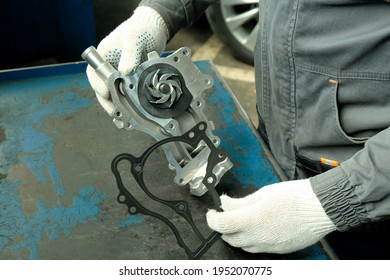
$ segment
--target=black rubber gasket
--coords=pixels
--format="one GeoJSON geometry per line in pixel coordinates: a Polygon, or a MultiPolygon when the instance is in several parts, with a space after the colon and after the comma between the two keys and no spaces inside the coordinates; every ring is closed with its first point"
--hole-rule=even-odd
{"type": "Polygon", "coordinates": [[[117,199],[119,203],[127,205],[129,214],[134,215],[139,213],[151,216],[159,219],[169,226],[177,239],[178,245],[184,249],[189,259],[198,259],[203,256],[206,251],[219,239],[221,233],[215,232],[211,233],[209,237],[204,237],[200,232],[194,222],[187,202],[183,200],[167,200],[161,199],[155,196],[149,191],[144,182],[143,175],[144,166],[149,156],[159,147],[167,143],[174,142],[183,142],[188,144],[195,148],[203,140],[211,151],[208,159],[208,163],[205,176],[203,182],[212,198],[217,211],[222,211],[220,198],[214,187],[217,182],[216,177],[212,171],[215,166],[226,159],[227,155],[225,151],[214,146],[212,142],[206,134],[207,125],[206,122],[201,122],[181,136],[167,138],[156,143],[149,148],[139,157],[134,157],[133,155],[125,153],[117,156],[113,159],[111,167],[116,179],[119,192],[117,199]],[[153,200],[169,207],[186,220],[193,230],[201,242],[201,244],[197,249],[193,251],[187,246],[176,227],[170,220],[158,213],[152,211],[144,207],[131,193],[124,185],[118,169],[118,164],[125,159],[131,163],[131,172],[141,189],[153,200]]]}

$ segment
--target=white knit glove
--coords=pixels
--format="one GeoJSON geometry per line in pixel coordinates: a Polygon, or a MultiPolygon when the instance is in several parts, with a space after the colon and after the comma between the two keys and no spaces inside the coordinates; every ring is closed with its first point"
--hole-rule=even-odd
{"type": "MultiPolygon", "coordinates": [[[[127,75],[133,71],[137,66],[147,59],[147,54],[152,51],[157,51],[160,55],[164,50],[169,36],[169,32],[166,24],[158,12],[147,6],[142,6],[137,8],[132,16],[121,24],[105,38],[101,41],[97,48],[98,53],[115,68],[127,75]]],[[[97,96],[98,100],[107,113],[112,116],[115,111],[114,106],[110,99],[110,95],[107,87],[104,82],[100,79],[93,68],[89,66],[87,68],[87,74],[89,81],[97,96]]]]}
{"type": "Polygon", "coordinates": [[[335,230],[336,227],[326,214],[315,194],[313,192],[308,178],[304,180],[288,181],[266,186],[252,194],[243,198],[237,199],[231,198],[225,195],[221,195],[222,206],[223,212],[217,212],[214,210],[209,210],[207,214],[207,221],[211,229],[216,231],[222,233],[222,239],[235,247],[241,247],[243,250],[254,253],[289,253],[302,249],[315,243],[329,233],[335,230]]]}

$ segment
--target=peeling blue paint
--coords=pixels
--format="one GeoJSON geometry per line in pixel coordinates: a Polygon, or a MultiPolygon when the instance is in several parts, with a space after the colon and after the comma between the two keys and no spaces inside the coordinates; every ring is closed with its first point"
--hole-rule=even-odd
{"type": "Polygon", "coordinates": [[[5,179],[0,180],[0,205],[1,209],[0,222],[0,252],[3,251],[9,242],[19,235],[19,228],[23,221],[23,215],[21,209],[20,200],[16,188],[21,182],[17,180],[13,182],[5,179]]]}
{"type": "MultiPolygon", "coordinates": [[[[243,118],[234,118],[237,116],[236,107],[233,100],[218,79],[214,79],[214,85],[218,94],[212,94],[209,98],[208,102],[219,110],[215,110],[217,117],[222,121],[218,122],[224,125],[218,128],[214,131],[216,135],[220,136],[222,140],[221,147],[228,151],[234,166],[230,172],[237,178],[240,178],[241,187],[246,188],[250,186],[258,188],[269,184],[276,183],[280,181],[268,158],[266,157],[262,148],[252,131],[243,118]],[[243,134],[247,137],[242,137],[243,134]]],[[[212,74],[207,64],[200,63],[202,73],[212,74]]]]}
{"type": "MultiPolygon", "coordinates": [[[[45,121],[51,118],[57,118],[72,113],[76,112],[81,109],[90,106],[94,101],[90,98],[80,98],[79,94],[68,90],[62,94],[52,94],[52,92],[58,92],[58,88],[65,82],[60,79],[50,79],[42,83],[40,98],[31,98],[33,85],[30,83],[19,83],[13,86],[7,85],[7,92],[1,92],[2,103],[8,107],[0,106],[2,114],[1,119],[1,123],[6,135],[6,139],[12,139],[1,144],[0,149],[0,154],[3,155],[3,159],[0,163],[0,172],[7,174],[8,167],[16,163],[20,160],[24,162],[40,183],[48,183],[48,178],[53,185],[57,194],[62,197],[65,193],[65,189],[63,185],[53,157],[52,152],[56,144],[56,140],[47,134],[48,130],[45,126],[45,121]],[[46,177],[45,173],[46,167],[48,170],[49,178],[46,177]],[[50,101],[50,106],[44,105],[50,101]]],[[[56,130],[50,133],[56,134],[56,130]]]]}
{"type": "Polygon", "coordinates": [[[11,247],[13,251],[26,247],[31,251],[30,259],[37,259],[39,255],[38,254],[39,243],[42,239],[42,233],[46,233],[50,240],[57,239],[62,235],[67,235],[71,234],[73,228],[83,223],[96,220],[96,216],[101,209],[97,206],[106,196],[106,195],[95,190],[94,186],[90,186],[80,190],[75,196],[71,207],[66,208],[59,200],[56,205],[51,207],[46,207],[45,203],[42,199],[37,201],[38,210],[35,214],[26,216],[21,216],[19,223],[18,234],[23,237],[22,241],[18,242],[11,247]]]}
{"type": "Polygon", "coordinates": [[[235,165],[231,171],[235,177],[240,178],[241,187],[245,188],[249,186],[253,186],[259,188],[266,185],[279,182],[279,180],[272,166],[264,154],[263,151],[255,138],[247,125],[238,123],[237,125],[233,125],[228,128],[220,128],[215,130],[216,135],[224,135],[223,138],[226,143],[234,143],[234,145],[225,145],[222,142],[221,146],[229,152],[231,160],[235,165]],[[247,137],[237,137],[237,135],[247,135],[247,137]],[[245,146],[245,150],[241,149],[245,146]],[[231,128],[234,132],[230,131],[231,128]],[[252,137],[255,139],[250,139],[252,137]]]}
{"type": "Polygon", "coordinates": [[[135,224],[139,224],[144,222],[144,218],[143,215],[139,214],[135,215],[128,215],[130,216],[126,219],[125,220],[119,221],[118,226],[123,229],[130,225],[135,224]]]}
{"type": "MultiPolygon", "coordinates": [[[[0,179],[0,253],[8,246],[13,253],[26,247],[30,252],[29,259],[35,259],[39,258],[39,246],[44,234],[50,239],[57,239],[61,236],[70,234],[75,227],[81,224],[96,220],[97,215],[101,210],[99,205],[107,195],[97,190],[93,186],[81,187],[78,193],[74,195],[71,207],[64,205],[60,198],[66,194],[66,188],[63,184],[60,173],[55,163],[53,152],[56,145],[56,140],[48,135],[59,135],[59,130],[51,130],[45,126],[45,122],[53,118],[60,118],[89,106],[96,101],[88,97],[80,98],[80,93],[65,88],[67,81],[62,77],[54,77],[50,79],[32,80],[24,82],[13,83],[0,84],[1,100],[0,105],[0,125],[5,134],[5,141],[0,144],[0,174],[7,175],[10,167],[22,162],[31,172],[39,183],[52,185],[57,195],[57,201],[52,205],[46,205],[45,201],[41,199],[34,202],[37,208],[35,213],[24,214],[19,193],[21,186],[38,187],[17,179],[12,181],[6,178],[0,179]],[[58,94],[62,86],[64,86],[63,92],[58,94]],[[32,96],[38,91],[39,95],[32,96]]],[[[90,87],[86,82],[79,86],[83,88],[90,87]]]]}
{"type": "Polygon", "coordinates": [[[0,219],[0,253],[10,243],[12,244],[11,248],[12,252],[25,248],[29,249],[30,253],[29,259],[37,259],[39,256],[39,246],[43,233],[47,235],[49,239],[57,239],[62,235],[67,235],[71,234],[73,228],[81,224],[96,220],[96,216],[101,210],[98,205],[107,195],[100,192],[93,186],[82,188],[74,197],[71,207],[66,207],[63,203],[59,201],[53,206],[47,206],[43,200],[38,200],[36,203],[38,210],[34,214],[24,215],[18,194],[17,188],[21,182],[19,181],[12,182],[6,179],[0,181],[1,212],[0,219]],[[21,240],[15,242],[14,240],[21,240]]]}

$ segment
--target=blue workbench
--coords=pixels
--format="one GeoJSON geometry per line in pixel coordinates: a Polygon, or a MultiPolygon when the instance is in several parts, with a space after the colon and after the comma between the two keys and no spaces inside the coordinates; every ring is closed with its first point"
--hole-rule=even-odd
{"type": "MultiPolygon", "coordinates": [[[[116,201],[118,191],[110,167],[111,161],[117,154],[127,152],[139,155],[155,141],[141,132],[118,130],[97,102],[85,75],[86,63],[68,64],[0,72],[0,259],[186,259],[184,251],[178,247],[174,236],[166,226],[156,219],[140,215],[128,216],[126,207],[116,201]]],[[[228,151],[235,166],[222,179],[217,191],[238,197],[253,192],[258,188],[279,181],[283,176],[246,115],[211,62],[196,62],[202,73],[214,76],[214,86],[206,95],[207,105],[205,111],[213,120],[216,128],[214,133],[222,139],[221,147],[228,151]]],[[[205,255],[203,259],[329,259],[330,255],[321,242],[299,252],[285,255],[250,254],[229,246],[219,240],[205,255]]],[[[185,200],[198,200],[184,189],[185,200]]],[[[194,211],[199,220],[204,220],[204,213],[194,211]]]]}

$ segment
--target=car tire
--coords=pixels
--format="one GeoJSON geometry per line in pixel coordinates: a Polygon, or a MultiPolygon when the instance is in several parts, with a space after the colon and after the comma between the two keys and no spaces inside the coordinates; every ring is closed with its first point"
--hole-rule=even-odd
{"type": "Polygon", "coordinates": [[[248,4],[248,1],[243,0],[241,4],[239,0],[234,2],[239,3],[239,5],[228,4],[232,2],[221,0],[220,3],[210,6],[206,12],[206,16],[212,30],[220,39],[232,52],[235,57],[244,62],[253,65],[253,57],[255,42],[257,38],[258,28],[258,4],[256,0],[248,4]],[[238,19],[239,16],[246,17],[242,24],[233,24],[234,19],[238,19]]]}

